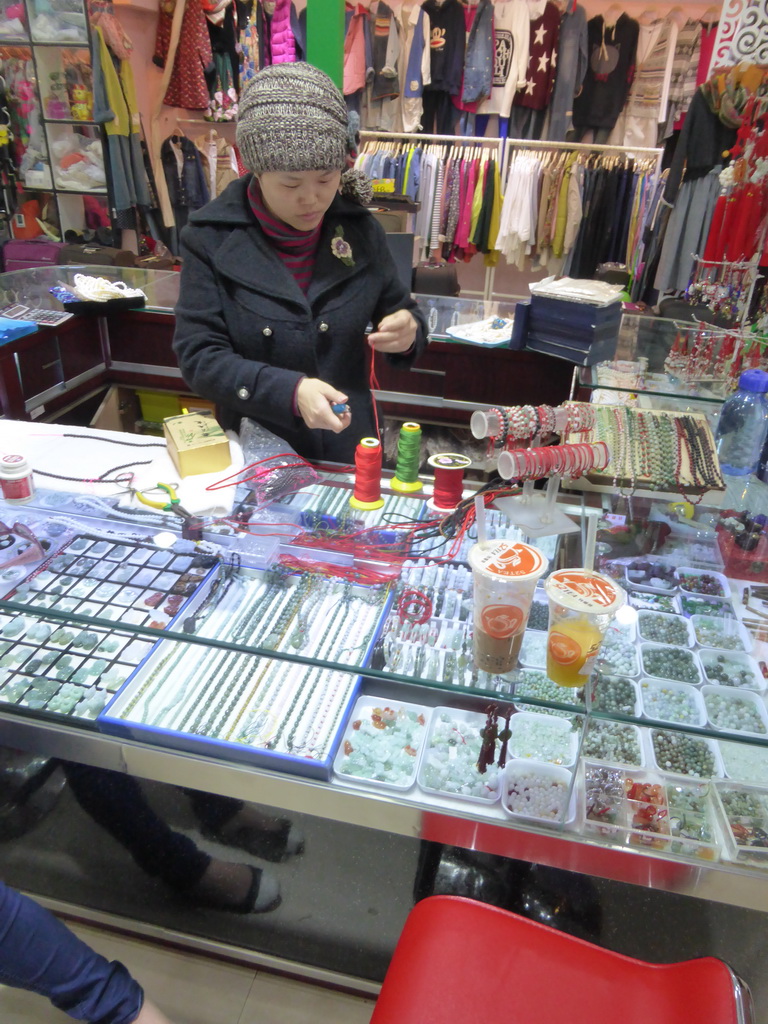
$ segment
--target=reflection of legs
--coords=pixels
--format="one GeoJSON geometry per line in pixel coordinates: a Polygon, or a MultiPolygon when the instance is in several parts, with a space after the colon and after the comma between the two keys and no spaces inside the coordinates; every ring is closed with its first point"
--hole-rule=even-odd
{"type": "Polygon", "coordinates": [[[192,901],[242,912],[270,909],[279,901],[279,888],[275,879],[250,865],[231,863],[213,858],[199,849],[190,838],[172,829],[156,814],[147,801],[137,780],[121,773],[63,761],[63,767],[72,791],[81,807],[102,827],[127,849],[137,864],[152,877],[158,877],[166,884],[192,901]]]}
{"type": "Polygon", "coordinates": [[[184,789],[200,822],[203,835],[213,840],[240,848],[260,858],[276,862],[303,852],[304,840],[302,832],[288,819],[264,813],[255,806],[238,800],[191,789],[184,789]]]}

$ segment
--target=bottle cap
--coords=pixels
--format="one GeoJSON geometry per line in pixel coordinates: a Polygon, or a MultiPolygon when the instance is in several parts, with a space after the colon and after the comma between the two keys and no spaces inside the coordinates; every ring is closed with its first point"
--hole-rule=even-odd
{"type": "Polygon", "coordinates": [[[750,369],[741,374],[739,380],[739,389],[754,393],[763,393],[768,392],[768,373],[759,369],[750,369]]]}

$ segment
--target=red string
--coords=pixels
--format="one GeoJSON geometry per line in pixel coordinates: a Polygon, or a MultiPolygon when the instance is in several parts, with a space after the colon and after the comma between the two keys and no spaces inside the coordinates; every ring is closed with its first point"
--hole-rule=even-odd
{"type": "Polygon", "coordinates": [[[436,508],[449,510],[453,509],[458,505],[462,498],[464,470],[460,467],[447,468],[434,466],[435,477],[433,499],[436,508]]]}
{"type": "Polygon", "coordinates": [[[370,362],[369,386],[372,393],[372,400],[375,426],[377,439],[381,442],[381,435],[375,396],[373,394],[374,391],[379,390],[379,385],[375,371],[375,350],[371,349],[370,362]]]}
{"type": "Polygon", "coordinates": [[[343,579],[349,582],[374,585],[391,583],[399,577],[400,569],[394,566],[390,572],[378,572],[365,568],[314,561],[293,556],[282,555],[278,559],[279,564],[292,571],[311,572],[343,579]]]}
{"type": "Polygon", "coordinates": [[[276,467],[267,467],[261,472],[256,472],[244,477],[240,475],[275,459],[285,459],[289,457],[286,453],[279,453],[264,458],[248,465],[228,476],[207,486],[206,491],[212,491],[258,479],[278,469],[299,468],[308,468],[315,472],[312,466],[298,455],[295,460],[276,467]]]}
{"type": "Polygon", "coordinates": [[[375,503],[381,500],[382,447],[379,440],[375,446],[358,445],[355,452],[355,475],[354,496],[360,503],[375,503]]]}

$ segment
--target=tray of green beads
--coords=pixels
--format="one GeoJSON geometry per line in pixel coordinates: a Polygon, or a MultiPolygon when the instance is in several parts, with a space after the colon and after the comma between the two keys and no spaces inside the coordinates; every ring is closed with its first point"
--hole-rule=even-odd
{"type": "Polygon", "coordinates": [[[693,647],[695,642],[694,634],[689,622],[686,618],[677,615],[658,612],[641,611],[638,616],[638,627],[640,636],[643,640],[661,644],[682,647],[693,647]]]}
{"type": "Polygon", "coordinates": [[[719,742],[725,773],[728,778],[745,783],[768,787],[768,747],[755,745],[750,742],[740,742],[721,739],[719,742]]]}
{"type": "Polygon", "coordinates": [[[685,724],[697,726],[705,726],[707,715],[701,694],[698,689],[688,684],[665,680],[647,678],[640,681],[643,715],[649,720],[677,724],[685,724]]]}
{"type": "Polygon", "coordinates": [[[721,778],[725,775],[722,760],[717,741],[704,737],[698,737],[675,731],[653,729],[651,733],[651,747],[655,764],[660,770],[674,774],[684,775],[699,779],[721,778]]]}
{"type": "Polygon", "coordinates": [[[673,838],[668,851],[673,854],[712,860],[718,859],[720,851],[716,835],[715,823],[716,815],[712,783],[673,783],[667,781],[666,789],[669,808],[670,833],[673,838]]]}
{"type": "Polygon", "coordinates": [[[731,600],[724,598],[720,599],[682,593],[680,597],[681,608],[684,615],[691,616],[700,614],[720,618],[734,618],[735,614],[731,600]]]}
{"type": "Polygon", "coordinates": [[[735,619],[696,614],[691,617],[690,621],[695,633],[697,643],[703,647],[742,652],[749,652],[752,646],[750,637],[744,626],[735,619]]]}
{"type": "Polygon", "coordinates": [[[738,690],[728,687],[714,686],[708,684],[702,687],[702,693],[709,721],[713,728],[729,732],[736,732],[764,736],[768,733],[768,716],[764,702],[757,694],[750,690],[738,690]]]}
{"type": "Polygon", "coordinates": [[[418,774],[418,786],[427,793],[491,805],[499,799],[501,770],[494,764],[490,765],[482,775],[477,766],[483,743],[482,733],[487,723],[487,715],[479,713],[438,706],[432,713],[430,728],[418,774]]]}
{"type": "Polygon", "coordinates": [[[699,657],[708,684],[748,689],[763,694],[766,688],[766,681],[756,661],[748,655],[741,652],[722,653],[716,650],[700,650],[699,657]]]}
{"type": "Polygon", "coordinates": [[[722,822],[722,831],[725,838],[726,852],[731,860],[760,862],[765,865],[765,858],[768,853],[768,794],[760,788],[731,782],[720,782],[715,785],[717,805],[722,822]]]}
{"type": "MultiPolygon", "coordinates": [[[[530,698],[567,705],[585,711],[584,688],[577,688],[563,687],[552,681],[543,670],[523,668],[514,672],[514,696],[521,698],[530,698]]],[[[532,709],[540,712],[538,706],[531,705],[532,709]]]]}
{"type": "Polygon", "coordinates": [[[676,647],[643,643],[640,648],[643,671],[648,675],[668,680],[672,680],[697,685],[702,682],[702,676],[696,656],[692,651],[676,647]]]}
{"type": "Polygon", "coordinates": [[[590,719],[586,727],[581,749],[581,756],[592,760],[625,765],[631,767],[644,767],[645,761],[641,730],[636,726],[630,724],[590,719]]]}
{"type": "Polygon", "coordinates": [[[666,613],[679,614],[680,610],[679,599],[675,595],[629,590],[629,604],[638,610],[656,611],[666,613]]]}

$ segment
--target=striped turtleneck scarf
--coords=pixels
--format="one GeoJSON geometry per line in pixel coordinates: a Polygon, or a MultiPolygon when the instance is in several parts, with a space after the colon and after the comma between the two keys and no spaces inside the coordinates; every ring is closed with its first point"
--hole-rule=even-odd
{"type": "Polygon", "coordinates": [[[271,243],[276,253],[297,282],[303,293],[307,293],[313,272],[317,247],[322,227],[322,221],[314,230],[307,232],[296,229],[275,217],[265,206],[257,178],[254,176],[249,184],[247,193],[251,209],[257,222],[271,243]]]}

